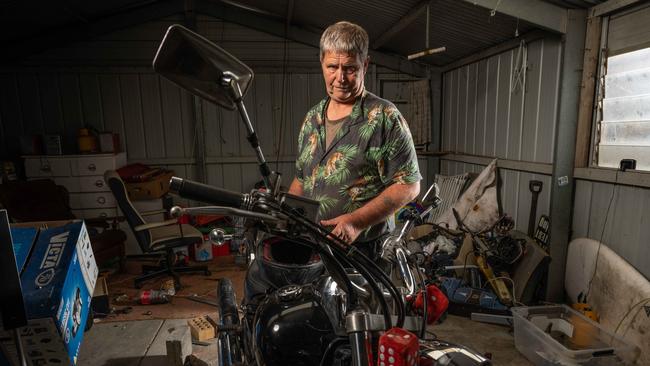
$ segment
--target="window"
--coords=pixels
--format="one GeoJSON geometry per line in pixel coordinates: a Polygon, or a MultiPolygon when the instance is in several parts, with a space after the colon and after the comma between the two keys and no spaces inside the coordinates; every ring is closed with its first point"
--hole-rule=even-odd
{"type": "Polygon", "coordinates": [[[607,57],[601,61],[601,85],[598,98],[598,110],[596,114],[596,129],[593,162],[600,167],[618,168],[622,159],[636,159],[636,170],[650,170],[650,26],[648,20],[650,13],[650,7],[646,5],[641,8],[611,16],[603,22],[604,28],[602,46],[606,48],[607,57]]]}
{"type": "Polygon", "coordinates": [[[638,170],[650,170],[650,47],[635,51],[613,56],[607,58],[607,71],[604,81],[604,97],[602,101],[602,118],[600,125],[597,164],[604,167],[618,167],[621,159],[636,159],[638,170]]]}

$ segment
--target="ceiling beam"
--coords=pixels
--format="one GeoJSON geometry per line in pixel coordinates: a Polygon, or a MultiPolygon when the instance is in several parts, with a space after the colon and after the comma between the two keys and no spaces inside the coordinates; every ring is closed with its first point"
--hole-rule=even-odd
{"type": "MultiPolygon", "coordinates": [[[[292,41],[319,48],[320,34],[291,24],[287,26],[286,22],[281,21],[221,2],[205,1],[201,1],[197,3],[197,12],[218,18],[228,22],[239,24],[243,26],[280,37],[285,37],[292,41]]],[[[419,77],[428,77],[429,73],[428,67],[415,62],[409,61],[404,57],[382,53],[371,50],[369,52],[371,62],[384,67],[407,74],[419,77]]]]}
{"type": "Polygon", "coordinates": [[[642,3],[642,0],[608,0],[589,9],[589,17],[594,17],[599,16],[606,15],[610,13],[638,3],[642,3]]]}
{"type": "Polygon", "coordinates": [[[464,1],[481,7],[517,18],[525,21],[547,30],[562,34],[565,34],[567,29],[567,9],[541,0],[464,0],[464,1]]]}
{"type": "Polygon", "coordinates": [[[427,5],[431,4],[431,0],[425,0],[412,9],[405,15],[390,27],[371,44],[371,49],[378,49],[409,25],[419,16],[425,12],[427,5]]]}
{"type": "Polygon", "coordinates": [[[96,19],[89,19],[89,23],[79,24],[53,29],[47,29],[37,36],[11,42],[8,45],[3,63],[11,63],[19,61],[46,50],[63,47],[74,42],[89,40],[95,37],[121,29],[139,25],[145,22],[162,18],[176,14],[184,13],[184,3],[172,0],[161,0],[134,8],[130,8],[122,12],[96,19]]]}

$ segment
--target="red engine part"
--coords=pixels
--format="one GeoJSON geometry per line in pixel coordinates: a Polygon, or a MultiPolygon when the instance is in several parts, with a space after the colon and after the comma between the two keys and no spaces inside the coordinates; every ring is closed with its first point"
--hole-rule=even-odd
{"type": "Polygon", "coordinates": [[[416,335],[408,331],[401,328],[391,328],[379,338],[378,349],[377,366],[413,366],[418,365],[418,339],[416,335]]]}
{"type": "MultiPolygon", "coordinates": [[[[449,301],[445,294],[436,286],[432,284],[427,286],[427,323],[431,324],[438,320],[447,309],[448,307],[449,301]]],[[[418,313],[422,314],[423,304],[423,297],[421,291],[417,296],[413,305],[418,313]]]]}

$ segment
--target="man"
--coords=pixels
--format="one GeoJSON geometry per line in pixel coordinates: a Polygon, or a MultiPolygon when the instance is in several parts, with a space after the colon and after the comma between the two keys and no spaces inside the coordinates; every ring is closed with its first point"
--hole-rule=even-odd
{"type": "Polygon", "coordinates": [[[375,257],[383,236],[393,228],[392,214],[419,194],[420,174],[412,138],[406,122],[395,106],[365,90],[364,77],[368,67],[368,36],[365,30],[356,24],[345,22],[339,22],[325,29],[320,41],[320,58],[327,96],[307,113],[299,135],[298,158],[296,162],[297,174],[290,187],[289,193],[309,197],[320,202],[319,218],[322,225],[333,227],[331,234],[350,244],[354,243],[368,255],[375,257]]]}

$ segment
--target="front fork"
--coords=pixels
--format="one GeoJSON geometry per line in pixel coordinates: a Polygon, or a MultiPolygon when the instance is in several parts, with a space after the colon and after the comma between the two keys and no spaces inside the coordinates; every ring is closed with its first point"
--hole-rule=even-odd
{"type": "Polygon", "coordinates": [[[218,288],[219,304],[218,349],[219,347],[218,366],[230,366],[242,364],[242,347],[241,336],[242,330],[239,315],[237,308],[235,292],[232,285],[232,281],[228,278],[224,278],[219,281],[218,288]]]}
{"type": "Polygon", "coordinates": [[[346,315],[346,330],[348,334],[350,344],[352,353],[353,366],[368,366],[373,365],[372,338],[370,330],[370,319],[368,313],[362,310],[354,310],[346,315]]]}

